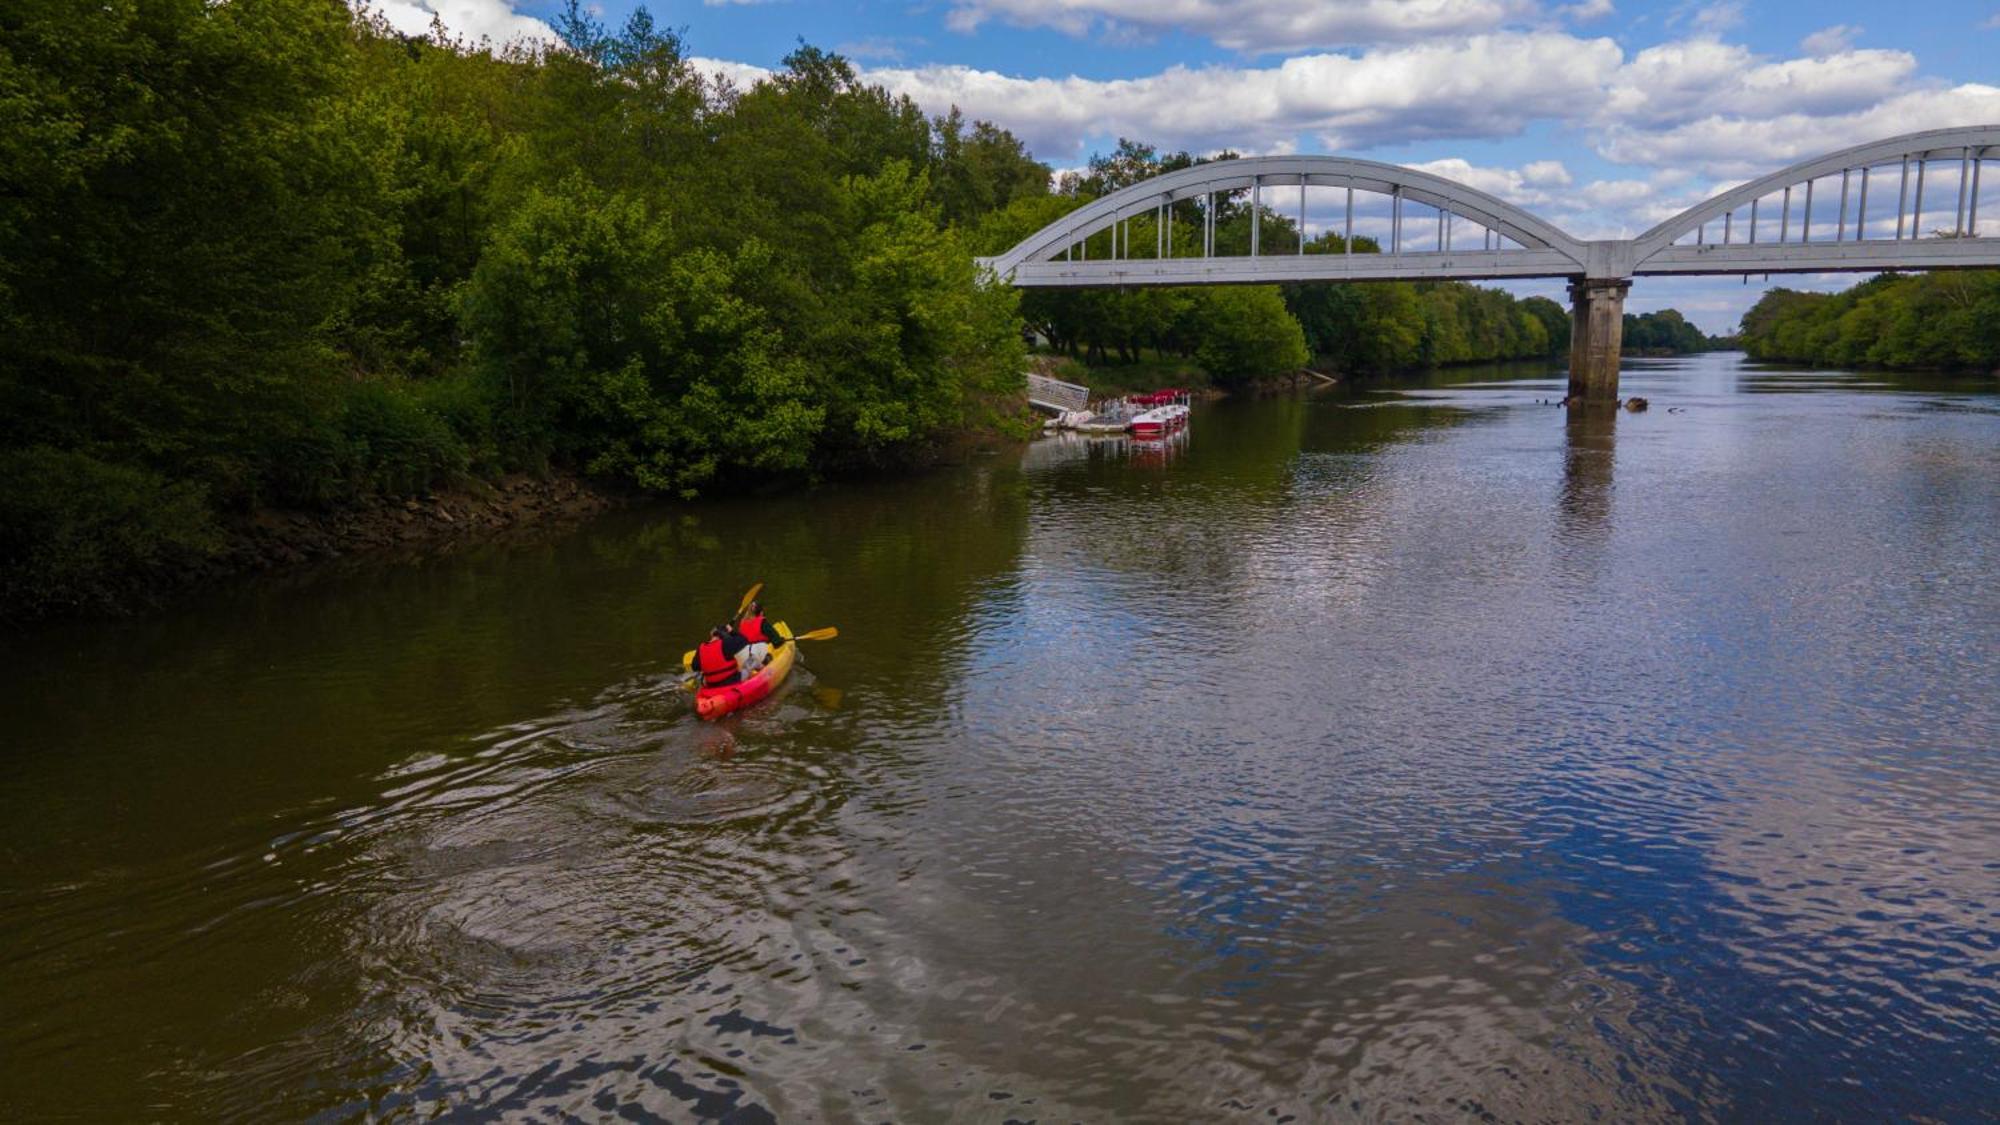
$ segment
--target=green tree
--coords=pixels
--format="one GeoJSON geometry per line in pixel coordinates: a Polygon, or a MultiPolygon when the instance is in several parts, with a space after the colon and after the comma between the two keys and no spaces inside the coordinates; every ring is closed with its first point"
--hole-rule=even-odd
{"type": "Polygon", "coordinates": [[[1197,360],[1215,383],[1222,386],[1241,385],[1265,377],[1299,371],[1308,361],[1304,335],[1275,286],[1229,286],[1207,289],[1200,313],[1201,335],[1194,352],[1197,360]]]}
{"type": "Polygon", "coordinates": [[[962,116],[956,108],[934,120],[932,146],[933,196],[946,222],[956,225],[975,223],[987,214],[1008,209],[1014,202],[1049,199],[1050,168],[1032,158],[1018,139],[987,121],[976,121],[968,134],[962,116]]]}
{"type": "Polygon", "coordinates": [[[1571,338],[1572,322],[1570,313],[1557,303],[1546,297],[1535,296],[1524,299],[1521,303],[1522,310],[1537,321],[1542,326],[1547,344],[1542,354],[1559,355],[1568,353],[1571,338]]]}

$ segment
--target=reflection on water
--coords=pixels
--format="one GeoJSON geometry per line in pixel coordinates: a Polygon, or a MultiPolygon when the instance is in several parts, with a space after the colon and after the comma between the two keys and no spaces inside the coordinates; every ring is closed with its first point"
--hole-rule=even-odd
{"type": "Polygon", "coordinates": [[[2000,408],[1992,388],[1761,370],[1711,356],[1628,370],[1650,413],[1564,413],[1559,373],[1459,372],[1421,386],[1212,405],[1167,446],[1057,440],[927,477],[736,506],[622,512],[564,538],[418,565],[315,572],[222,593],[156,621],[53,630],[7,642],[8,785],[0,790],[0,1072],[18,1115],[96,1118],[415,1115],[1057,1119],[1976,1117],[2000,1101],[1994,890],[2000,859],[2000,719],[1988,680],[2000,626],[2000,408]],[[773,702],[719,725],[695,722],[672,679],[686,643],[755,580],[796,628],[840,625],[773,702]]]}
{"type": "Polygon", "coordinates": [[[1566,409],[1564,419],[1566,444],[1558,522],[1566,540],[1576,548],[1603,542],[1611,532],[1616,429],[1619,419],[1617,412],[1597,409],[1566,409]]]}

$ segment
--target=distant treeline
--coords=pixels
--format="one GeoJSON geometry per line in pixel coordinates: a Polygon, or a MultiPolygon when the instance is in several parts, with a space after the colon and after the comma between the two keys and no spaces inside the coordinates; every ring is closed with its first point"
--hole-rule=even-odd
{"type": "Polygon", "coordinates": [[[1770,290],[1743,316],[1741,345],[1752,358],[1849,367],[2000,370],[2000,271],[1982,270],[1910,274],[1883,274],[1838,294],[1810,293],[1781,288],[1770,290]]]}
{"type": "MultiPolygon", "coordinates": [[[[1228,385],[1293,371],[1309,363],[1350,373],[1380,373],[1451,364],[1567,355],[1571,330],[1569,309],[1545,297],[1518,299],[1503,291],[1458,283],[1371,282],[1117,290],[1031,290],[1022,298],[1022,315],[1058,349],[1096,365],[1139,363],[1144,350],[1193,359],[1219,384],[1228,385]]],[[[1052,196],[1022,196],[981,222],[976,240],[984,253],[998,253],[1067,212],[1111,192],[1156,176],[1235,155],[1201,157],[1122,139],[1115,153],[1094,157],[1083,172],[1067,174],[1052,196]]],[[[1267,208],[1253,216],[1246,190],[1216,195],[1215,251],[1218,256],[1248,255],[1255,222],[1260,253],[1294,254],[1302,233],[1296,219],[1267,208]]],[[[1151,213],[1132,218],[1120,246],[1122,257],[1199,257],[1205,220],[1197,201],[1185,200],[1168,208],[1166,233],[1151,213]]],[[[1712,342],[1672,310],[1626,318],[1627,347],[1655,351],[1704,351],[1712,342]]],[[[1306,253],[1345,253],[1345,237],[1326,231],[1306,240],[1306,253]]],[[[1086,259],[1112,256],[1112,234],[1106,230],[1077,250],[1086,259]]],[[[1354,253],[1380,253],[1375,239],[1356,236],[1354,253]]]]}
{"type": "Polygon", "coordinates": [[[1678,310],[1670,308],[1647,314],[1626,314],[1623,318],[1622,347],[1625,352],[1654,355],[1694,353],[1736,346],[1733,338],[1708,336],[1687,321],[1678,310]]]}
{"type": "Polygon", "coordinates": [[[223,516],[262,506],[335,506],[554,463],[674,496],[901,462],[936,439],[1017,408],[1023,353],[1014,291],[979,281],[963,227],[1018,197],[1047,197],[1050,172],[1003,129],[925,114],[910,100],[861,83],[844,60],[802,45],[773,78],[742,90],[695,72],[678,37],[640,11],[614,33],[574,3],[554,20],[561,46],[499,48],[401,36],[332,0],[130,0],[115,5],[16,0],[0,23],[0,615],[116,601],[145,578],[217,551],[223,516]]]}

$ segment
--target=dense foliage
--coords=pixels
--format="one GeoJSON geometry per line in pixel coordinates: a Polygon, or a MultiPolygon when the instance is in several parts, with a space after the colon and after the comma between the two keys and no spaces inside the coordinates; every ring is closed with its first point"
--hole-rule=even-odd
{"type": "Polygon", "coordinates": [[[1883,274],[1839,294],[1807,293],[1779,287],[1768,292],[1743,316],[1740,341],[1751,358],[1855,367],[2000,370],[2000,271],[1958,271],[1927,274],[1883,274]]]}
{"type": "Polygon", "coordinates": [[[334,0],[131,0],[103,5],[17,0],[0,20],[0,458],[10,482],[0,513],[0,612],[110,601],[133,576],[214,550],[220,516],[262,505],[338,505],[556,462],[671,494],[897,462],[953,430],[982,423],[1018,384],[1022,353],[1014,292],[979,280],[963,229],[1020,198],[1047,197],[1048,171],[1004,131],[951,114],[931,121],[910,101],[862,84],[842,59],[802,46],[773,79],[742,91],[694,72],[677,37],[640,12],[613,34],[574,4],[557,21],[562,47],[533,50],[403,38],[334,0]]]}
{"type": "Polygon", "coordinates": [[[1626,352],[1658,354],[1680,354],[1710,350],[1718,344],[1684,319],[1676,309],[1667,309],[1656,312],[1643,314],[1624,314],[1621,345],[1626,352]]]}

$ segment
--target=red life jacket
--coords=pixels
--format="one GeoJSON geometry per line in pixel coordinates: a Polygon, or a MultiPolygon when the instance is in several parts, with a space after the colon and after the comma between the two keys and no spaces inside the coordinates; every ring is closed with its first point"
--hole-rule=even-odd
{"type": "Polygon", "coordinates": [[[696,649],[696,668],[703,678],[706,686],[713,687],[727,686],[738,678],[740,671],[736,660],[723,654],[723,638],[712,637],[696,649]]]}
{"type": "Polygon", "coordinates": [[[771,643],[771,639],[764,633],[764,617],[760,615],[743,619],[737,626],[739,632],[751,643],[771,643]]]}

